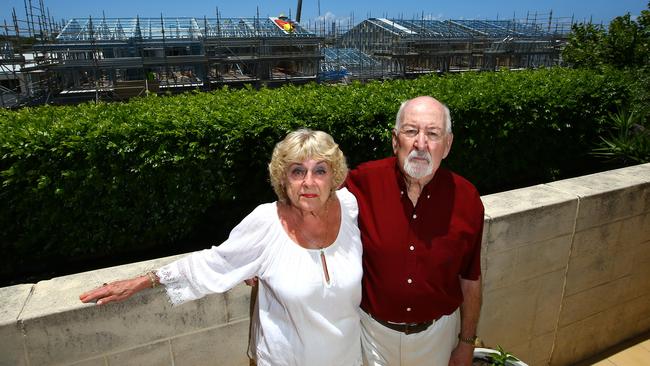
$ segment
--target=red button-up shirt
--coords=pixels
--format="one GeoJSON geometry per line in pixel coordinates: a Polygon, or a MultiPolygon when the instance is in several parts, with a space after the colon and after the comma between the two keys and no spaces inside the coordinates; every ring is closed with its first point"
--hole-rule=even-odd
{"type": "Polygon", "coordinates": [[[395,157],[365,163],[349,173],[345,185],[357,198],[360,212],[358,221],[363,245],[363,293],[361,308],[370,314],[382,320],[396,322],[420,322],[432,320],[452,313],[461,305],[463,298],[459,279],[477,280],[480,276],[480,253],[484,216],[484,209],[478,193],[474,186],[462,177],[444,168],[439,168],[432,179],[423,189],[415,208],[408,196],[404,180],[395,157]]]}

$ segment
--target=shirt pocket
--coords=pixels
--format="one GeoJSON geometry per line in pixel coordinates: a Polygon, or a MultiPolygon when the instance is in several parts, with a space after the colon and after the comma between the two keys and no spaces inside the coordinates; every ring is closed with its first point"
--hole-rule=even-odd
{"type": "Polygon", "coordinates": [[[449,276],[456,277],[460,272],[466,250],[466,242],[458,238],[450,237],[434,237],[428,246],[427,254],[423,260],[427,262],[423,264],[428,274],[427,277],[440,278],[449,276]]]}

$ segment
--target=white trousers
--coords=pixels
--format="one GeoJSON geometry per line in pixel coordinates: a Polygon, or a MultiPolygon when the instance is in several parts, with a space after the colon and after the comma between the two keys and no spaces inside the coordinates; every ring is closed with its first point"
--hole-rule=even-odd
{"type": "Polygon", "coordinates": [[[380,324],[362,310],[360,309],[362,329],[362,347],[365,366],[448,366],[451,353],[456,346],[458,341],[457,336],[460,330],[460,319],[459,310],[434,322],[428,329],[422,332],[408,335],[388,328],[380,324]]]}

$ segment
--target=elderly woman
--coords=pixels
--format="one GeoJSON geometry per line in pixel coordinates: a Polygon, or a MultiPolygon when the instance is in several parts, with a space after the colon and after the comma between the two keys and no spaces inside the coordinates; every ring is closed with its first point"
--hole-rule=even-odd
{"type": "Polygon", "coordinates": [[[361,365],[359,305],[361,296],[362,250],[357,222],[358,207],[355,197],[345,189],[336,190],[346,177],[347,171],[344,155],[330,136],[324,132],[302,129],[291,133],[275,146],[269,168],[272,185],[279,201],[260,205],[232,230],[228,239],[219,246],[196,252],[146,275],[127,280],[117,281],[80,295],[81,302],[95,301],[100,304],[123,300],[143,289],[163,284],[173,305],[214,293],[225,292],[245,280],[257,276],[259,280],[259,291],[252,321],[250,356],[257,361],[257,365],[361,365]]]}

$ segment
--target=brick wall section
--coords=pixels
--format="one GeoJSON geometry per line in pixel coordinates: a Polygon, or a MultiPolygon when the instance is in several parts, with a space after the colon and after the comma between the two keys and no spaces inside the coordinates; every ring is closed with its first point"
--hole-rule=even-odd
{"type": "MultiPolygon", "coordinates": [[[[622,341],[650,330],[650,163],[626,168],[485,196],[486,218],[483,243],[484,304],[478,334],[487,346],[500,345],[531,365],[571,365],[622,341]]],[[[51,279],[37,283],[0,288],[0,366],[74,365],[81,366],[144,365],[248,365],[246,354],[249,320],[250,289],[242,285],[224,294],[217,294],[173,308],[160,288],[145,291],[122,303],[99,307],[79,303],[78,294],[104,282],[138,275],[174,260],[175,256],[51,279]]]]}

